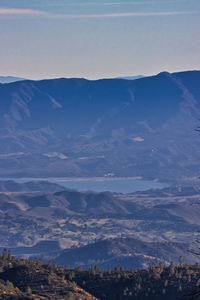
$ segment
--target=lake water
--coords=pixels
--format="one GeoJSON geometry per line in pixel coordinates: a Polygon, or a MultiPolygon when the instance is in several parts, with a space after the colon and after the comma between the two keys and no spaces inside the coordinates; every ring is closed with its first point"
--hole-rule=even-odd
{"type": "MultiPolygon", "coordinates": [[[[45,180],[62,185],[63,186],[70,189],[74,189],[80,191],[89,191],[87,190],[99,192],[106,191],[107,191],[119,193],[130,193],[138,191],[144,191],[150,189],[160,189],[168,186],[167,184],[161,183],[154,181],[149,181],[141,179],[125,179],[127,178],[119,179],[110,179],[99,178],[97,179],[69,179],[65,178],[59,179],[46,178],[45,180]]],[[[20,179],[15,179],[15,181],[21,182],[41,180],[42,179],[34,179],[30,178],[32,179],[20,179]]]]}

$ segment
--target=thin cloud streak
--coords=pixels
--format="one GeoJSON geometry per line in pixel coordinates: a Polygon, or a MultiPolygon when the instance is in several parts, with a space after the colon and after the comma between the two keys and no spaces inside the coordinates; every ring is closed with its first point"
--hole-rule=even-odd
{"type": "Polygon", "coordinates": [[[158,16],[167,16],[180,15],[184,15],[199,14],[200,12],[194,11],[179,11],[173,12],[173,11],[171,12],[137,12],[119,13],[100,14],[73,14],[53,15],[54,17],[63,18],[105,18],[110,18],[129,17],[139,17],[158,16]]]}
{"type": "Polygon", "coordinates": [[[93,19],[104,18],[135,17],[139,17],[160,16],[169,16],[199,14],[200,12],[198,11],[172,11],[166,12],[168,11],[154,12],[135,12],[119,13],[115,13],[93,14],[60,14],[45,12],[45,11],[26,9],[4,8],[0,8],[0,16],[27,16],[47,18],[62,19],[93,19]]]}
{"type": "Polygon", "coordinates": [[[8,8],[0,8],[0,17],[1,15],[6,16],[23,15],[47,15],[47,13],[42,11],[29,9],[24,9],[8,8]]]}
{"type": "MultiPolygon", "coordinates": [[[[93,3],[92,2],[82,3],[66,3],[50,4],[52,3],[47,4],[48,8],[50,6],[54,7],[63,6],[73,6],[77,7],[88,6],[110,6],[127,5],[140,5],[147,4],[147,3],[147,2],[140,1],[142,2],[110,2],[93,3]]],[[[154,3],[152,4],[159,3],[155,1],[150,1],[148,4],[150,3],[150,4],[154,3]]]]}
{"type": "MultiPolygon", "coordinates": [[[[47,4],[48,7],[58,7],[63,6],[61,7],[68,6],[80,6],[78,7],[85,6],[111,6],[128,5],[136,5],[157,4],[161,4],[159,3],[161,2],[152,0],[153,1],[143,1],[125,2],[127,1],[121,2],[105,2],[97,3],[93,2],[77,3],[58,3],[54,4],[50,3],[47,4]]],[[[162,4],[165,4],[177,2],[185,2],[188,0],[165,0],[167,1],[163,1],[162,4]]],[[[43,4],[39,5],[42,6],[42,5],[43,4]]]]}

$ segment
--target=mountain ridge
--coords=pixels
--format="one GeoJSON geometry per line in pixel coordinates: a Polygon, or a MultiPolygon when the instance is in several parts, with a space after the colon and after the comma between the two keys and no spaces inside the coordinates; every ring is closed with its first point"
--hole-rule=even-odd
{"type": "Polygon", "coordinates": [[[146,242],[132,238],[117,238],[115,239],[98,241],[92,244],[91,244],[66,251],[63,251],[55,260],[59,266],[63,266],[68,265],[72,268],[74,268],[78,265],[82,266],[83,269],[98,265],[101,269],[113,269],[117,266],[123,266],[124,269],[142,269],[155,263],[157,264],[162,263],[168,265],[172,260],[174,264],[178,265],[180,256],[183,258],[184,263],[195,263],[199,262],[199,258],[190,253],[189,252],[189,244],[170,242],[172,243],[146,242]]]}
{"type": "Polygon", "coordinates": [[[62,79],[35,81],[23,81],[0,86],[0,140],[1,144],[0,149],[0,176],[15,177],[37,177],[38,171],[43,178],[56,171],[56,176],[77,177],[103,176],[108,173],[113,173],[117,176],[140,176],[150,179],[158,178],[162,181],[171,181],[182,180],[186,177],[197,176],[197,170],[196,166],[200,142],[194,132],[198,125],[198,118],[200,114],[200,90],[199,86],[200,76],[200,71],[187,71],[189,72],[172,73],[163,72],[158,75],[131,81],[120,79],[104,79],[92,81],[84,79],[62,79]],[[34,166],[30,162],[34,161],[34,166]]]}
{"type": "Polygon", "coordinates": [[[26,80],[26,79],[18,77],[10,76],[0,76],[0,83],[5,84],[11,83],[13,82],[26,80]]]}

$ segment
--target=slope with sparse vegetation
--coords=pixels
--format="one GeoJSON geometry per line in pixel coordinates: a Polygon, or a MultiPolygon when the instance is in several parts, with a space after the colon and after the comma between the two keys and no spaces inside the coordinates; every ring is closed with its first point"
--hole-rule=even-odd
{"type": "Polygon", "coordinates": [[[54,300],[58,299],[91,300],[99,299],[116,300],[127,299],[142,300],[146,299],[151,300],[176,300],[185,298],[190,299],[190,295],[199,289],[200,285],[200,264],[188,265],[184,264],[181,257],[179,266],[176,266],[172,263],[167,266],[154,264],[150,267],[144,270],[126,270],[122,267],[117,267],[113,270],[103,271],[97,266],[84,270],[78,265],[75,269],[71,269],[67,266],[63,267],[58,267],[56,263],[44,264],[40,261],[34,261],[15,258],[9,253],[5,249],[0,257],[0,299],[50,299],[54,300]]]}

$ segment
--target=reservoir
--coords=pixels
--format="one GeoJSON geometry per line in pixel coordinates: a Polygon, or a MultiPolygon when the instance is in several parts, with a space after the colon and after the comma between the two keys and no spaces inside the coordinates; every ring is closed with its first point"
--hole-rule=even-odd
{"type": "Polygon", "coordinates": [[[129,178],[101,178],[77,178],[73,179],[69,178],[25,178],[21,179],[17,178],[12,179],[17,182],[38,181],[47,181],[59,184],[66,188],[81,191],[90,191],[101,192],[106,191],[120,193],[132,193],[138,191],[143,191],[151,189],[159,189],[169,186],[166,184],[155,181],[150,181],[141,179],[129,178]]]}

